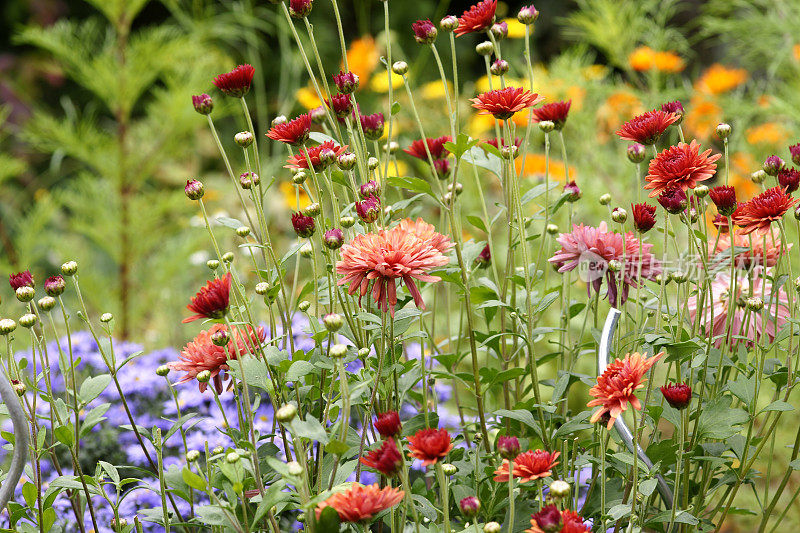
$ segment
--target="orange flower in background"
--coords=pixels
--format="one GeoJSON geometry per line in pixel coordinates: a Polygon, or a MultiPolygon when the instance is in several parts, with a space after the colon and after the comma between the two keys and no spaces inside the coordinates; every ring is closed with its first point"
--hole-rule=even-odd
{"type": "Polygon", "coordinates": [[[674,73],[681,72],[685,67],[685,62],[680,56],[673,52],[669,51],[657,52],[655,58],[655,65],[656,69],[663,72],[674,73]]]}
{"type": "Polygon", "coordinates": [[[730,157],[731,174],[729,180],[729,185],[733,187],[736,191],[738,198],[750,198],[756,195],[760,192],[760,187],[750,179],[751,173],[761,167],[750,154],[745,152],[735,152],[730,157]]]}
{"type": "Polygon", "coordinates": [[[628,59],[630,67],[634,70],[639,71],[647,71],[653,69],[663,72],[673,73],[680,72],[684,69],[685,64],[682,58],[674,52],[670,51],[656,51],[647,46],[640,46],[631,53],[628,59]]]}
{"type": "Polygon", "coordinates": [[[620,91],[610,94],[605,103],[601,105],[597,112],[598,137],[601,142],[606,142],[610,137],[609,132],[614,131],[623,121],[632,116],[641,114],[644,110],[643,104],[632,92],[626,91],[620,91]]]}
{"type": "MultiPolygon", "coordinates": [[[[546,477],[551,476],[553,468],[559,464],[558,458],[561,452],[550,453],[545,450],[533,450],[517,455],[514,461],[514,465],[513,474],[515,479],[519,479],[521,483],[523,483],[546,477]]],[[[507,482],[509,479],[509,461],[505,458],[502,464],[495,472],[494,481],[501,482],[507,482]]]]}
{"type": "Polygon", "coordinates": [[[789,139],[789,132],[781,124],[774,122],[766,122],[766,123],[746,129],[746,139],[749,144],[760,144],[769,145],[782,144],[789,139]]]}
{"type": "Polygon", "coordinates": [[[709,138],[715,130],[717,125],[723,121],[723,111],[715,97],[705,94],[695,94],[691,99],[683,119],[683,124],[688,132],[693,136],[699,139],[704,140],[709,138]]]}
{"type": "Polygon", "coordinates": [[[327,507],[333,507],[337,512],[341,521],[346,522],[368,522],[377,514],[396,505],[402,501],[405,495],[404,491],[388,486],[381,489],[378,484],[366,486],[359,484],[353,484],[348,490],[334,494],[319,504],[316,509],[317,519],[321,514],[322,510],[327,507]]]}
{"type": "MultiPolygon", "coordinates": [[[[518,157],[515,161],[515,167],[518,174],[522,171],[522,176],[530,176],[542,179],[544,178],[546,162],[545,156],[541,154],[527,154],[524,160],[518,157]]],[[[560,182],[566,180],[563,161],[551,157],[549,163],[549,178],[560,182]]],[[[570,165],[568,170],[570,182],[575,179],[576,172],[574,167],[570,165]]]]}
{"type": "Polygon", "coordinates": [[[710,66],[696,82],[695,87],[696,90],[716,95],[722,94],[732,90],[746,82],[749,76],[748,72],[743,69],[729,68],[717,63],[710,66]]]}
{"type": "MultiPolygon", "coordinates": [[[[349,71],[355,74],[359,77],[361,86],[366,86],[370,79],[372,73],[379,63],[380,53],[373,37],[369,36],[363,36],[350,44],[346,54],[349,71]]],[[[346,70],[343,63],[340,70],[346,70]]]]}
{"type": "Polygon", "coordinates": [[[636,352],[626,354],[624,360],[617,359],[609,365],[602,375],[597,377],[597,384],[590,389],[590,395],[596,398],[588,403],[588,407],[601,406],[590,418],[590,422],[594,423],[601,419],[605,413],[609,415],[607,429],[611,429],[619,416],[627,409],[629,403],[635,410],[641,410],[642,406],[634,391],[643,388],[644,376],[655,363],[663,356],[663,352],[649,358],[636,352]]]}
{"type": "Polygon", "coordinates": [[[792,49],[794,59],[800,62],[800,44],[795,44],[792,49]]]}

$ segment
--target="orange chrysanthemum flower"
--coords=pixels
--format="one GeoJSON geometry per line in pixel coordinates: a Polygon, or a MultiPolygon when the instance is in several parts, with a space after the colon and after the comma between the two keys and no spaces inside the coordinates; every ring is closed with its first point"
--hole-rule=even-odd
{"type": "Polygon", "coordinates": [[[762,235],[768,232],[771,223],[781,219],[788,210],[796,204],[797,200],[779,186],[776,186],[765,191],[747,202],[740,204],[732,216],[734,223],[742,228],[741,234],[746,235],[756,231],[762,235]]]}
{"type": "Polygon", "coordinates": [[[449,239],[435,231],[432,225],[426,223],[421,218],[414,222],[407,220],[391,229],[367,234],[358,235],[341,248],[341,260],[337,264],[337,272],[343,276],[338,285],[350,284],[349,294],[353,294],[360,291],[360,297],[368,293],[371,282],[373,298],[383,312],[390,311],[393,317],[397,302],[396,289],[396,279],[404,282],[419,309],[426,308],[415,281],[432,282],[440,281],[439,277],[428,275],[429,270],[446,265],[450,260],[443,254],[453,246],[449,239]]]}
{"type": "Polygon", "coordinates": [[[626,410],[629,404],[635,409],[639,410],[643,407],[635,394],[636,389],[643,388],[644,376],[647,372],[663,354],[663,352],[648,358],[636,352],[627,354],[623,360],[618,359],[609,365],[603,374],[597,378],[597,384],[590,389],[590,395],[596,398],[588,403],[588,407],[601,406],[591,417],[590,422],[594,423],[601,419],[606,413],[610,416],[606,427],[610,430],[619,416],[626,410]]]}
{"type": "Polygon", "coordinates": [[[331,507],[335,509],[341,521],[353,523],[363,523],[371,521],[373,517],[379,513],[396,505],[403,500],[405,495],[404,491],[388,486],[382,489],[376,484],[366,486],[359,484],[353,484],[348,490],[334,494],[324,501],[319,503],[316,509],[317,519],[324,508],[331,507]]]}
{"type": "Polygon", "coordinates": [[[700,154],[700,144],[693,139],[690,144],[683,143],[667,148],[650,161],[649,168],[644,189],[652,190],[649,197],[655,197],[665,190],[675,187],[681,187],[684,191],[688,188],[694,189],[698,183],[712,177],[716,171],[716,162],[722,154],[711,155],[712,150],[708,149],[700,154]]]}
{"type": "MultiPolygon", "coordinates": [[[[514,478],[523,483],[550,476],[552,475],[552,469],[559,464],[558,458],[561,452],[552,453],[542,450],[531,450],[518,455],[514,460],[514,467],[513,472],[514,478]]],[[[494,481],[501,482],[507,482],[509,479],[509,461],[504,459],[502,464],[495,472],[494,481]]]]}
{"type": "Polygon", "coordinates": [[[719,64],[712,64],[695,83],[695,88],[699,91],[717,95],[730,91],[742,84],[748,79],[748,72],[743,69],[729,68],[719,64]]]}
{"type": "Polygon", "coordinates": [[[499,120],[505,120],[510,118],[517,112],[535,105],[541,102],[544,98],[537,94],[519,87],[506,87],[506,88],[489,91],[481,94],[470,100],[474,108],[484,111],[480,114],[490,114],[499,120]]]}
{"type": "MultiPolygon", "coordinates": [[[[207,331],[201,331],[192,341],[188,343],[180,353],[178,361],[171,362],[167,365],[170,369],[187,373],[175,384],[181,384],[195,379],[199,373],[207,370],[211,373],[211,378],[218,393],[222,392],[223,375],[229,368],[227,363],[229,359],[235,359],[241,355],[254,353],[265,338],[266,334],[263,328],[259,327],[254,331],[248,326],[249,335],[243,335],[243,331],[238,329],[234,330],[232,337],[227,346],[217,346],[212,340],[212,335],[218,332],[228,332],[227,326],[223,324],[216,324],[207,331]]],[[[204,382],[198,384],[201,392],[205,391],[208,384],[204,382]]]]}
{"type": "Polygon", "coordinates": [[[662,72],[673,73],[681,72],[685,67],[685,61],[678,55],[671,51],[661,51],[656,53],[655,58],[655,65],[656,69],[662,72]]]}
{"type": "Polygon", "coordinates": [[[408,437],[409,449],[414,458],[422,460],[423,466],[433,465],[445,457],[453,449],[453,444],[450,436],[446,429],[434,429],[430,428],[417,431],[413,436],[408,437]]]}

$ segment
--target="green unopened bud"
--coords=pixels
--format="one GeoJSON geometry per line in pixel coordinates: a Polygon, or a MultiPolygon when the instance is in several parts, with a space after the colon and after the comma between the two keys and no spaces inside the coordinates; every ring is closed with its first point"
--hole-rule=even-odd
{"type": "Polygon", "coordinates": [[[301,312],[305,312],[309,310],[311,304],[309,301],[305,300],[298,304],[298,308],[301,312]]]}
{"type": "Polygon", "coordinates": [[[55,307],[56,301],[54,297],[46,296],[38,300],[38,307],[44,311],[49,311],[55,307]]]}
{"type": "MultiPolygon", "coordinates": [[[[306,518],[305,517],[305,513],[301,513],[297,515],[296,519],[300,524],[305,523],[306,518]]],[[[382,1],[387,1],[385,0],[384,0],[382,1]]]]}
{"type": "Polygon", "coordinates": [[[217,455],[221,454],[224,450],[223,446],[219,445],[212,449],[212,455],[217,455]]]}
{"type": "Polygon", "coordinates": [[[347,346],[340,344],[334,344],[330,349],[330,357],[337,359],[341,358],[345,356],[347,352],[347,346]]]}
{"type": "Polygon", "coordinates": [[[383,150],[391,155],[397,153],[400,147],[398,143],[394,141],[392,141],[383,145],[383,150]]]}
{"type": "Polygon", "coordinates": [[[355,218],[351,216],[343,216],[341,217],[340,218],[340,225],[344,228],[348,228],[352,227],[355,223],[355,218]]]}
{"type": "Polygon", "coordinates": [[[226,455],[225,459],[227,463],[231,464],[235,464],[236,463],[240,460],[241,456],[236,452],[231,452],[226,455]]]}
{"type": "Polygon", "coordinates": [[[234,140],[236,144],[243,148],[246,148],[253,144],[254,139],[253,134],[249,131],[243,131],[238,133],[234,136],[234,140]]]}
{"type": "Polygon", "coordinates": [[[449,15],[441,19],[439,26],[442,31],[447,32],[453,32],[459,26],[458,18],[452,15],[449,15]]]}
{"type": "Polygon", "coordinates": [[[222,259],[224,262],[229,264],[233,262],[235,257],[233,252],[225,252],[227,253],[223,254],[222,259]]]}
{"type": "Polygon", "coordinates": [[[557,225],[551,223],[546,226],[546,232],[551,235],[556,235],[559,231],[559,229],[557,225]]]}
{"type": "Polygon", "coordinates": [[[483,529],[484,533],[500,533],[501,529],[501,525],[499,523],[495,522],[489,522],[485,524],[483,529]]]}
{"type": "Polygon", "coordinates": [[[208,369],[203,371],[199,372],[196,377],[197,381],[200,383],[207,383],[210,381],[211,377],[211,373],[208,369]]]}
{"type": "Polygon", "coordinates": [[[442,469],[443,473],[447,476],[451,476],[456,474],[457,470],[457,468],[453,465],[449,463],[445,463],[443,464],[442,465],[442,469]]]}
{"type": "Polygon", "coordinates": [[[67,276],[71,276],[77,273],[78,269],[78,264],[74,261],[69,261],[61,264],[61,271],[63,275],[67,276]]]}
{"type": "Polygon", "coordinates": [[[29,313],[20,317],[19,322],[20,325],[26,328],[30,328],[37,324],[37,318],[35,314],[29,313]]]}
{"type": "Polygon", "coordinates": [[[298,411],[296,405],[288,403],[279,408],[276,414],[276,418],[280,423],[285,424],[290,423],[296,416],[298,411]]]}
{"type": "Polygon", "coordinates": [[[337,331],[341,328],[343,324],[343,320],[342,316],[336,313],[331,313],[323,316],[323,323],[327,330],[333,332],[337,331]]]}
{"type": "Polygon", "coordinates": [[[612,272],[618,272],[620,271],[622,267],[622,263],[618,260],[614,259],[608,261],[608,270],[612,272]]]}
{"type": "Polygon", "coordinates": [[[678,284],[681,284],[687,281],[689,277],[687,273],[679,271],[675,271],[670,274],[670,278],[678,284]]]}
{"type": "Polygon", "coordinates": [[[270,289],[270,284],[267,282],[259,282],[255,287],[255,292],[259,295],[263,296],[267,294],[270,289]]]}
{"type": "Polygon", "coordinates": [[[305,182],[307,178],[307,174],[302,171],[298,171],[300,172],[295,173],[292,178],[292,182],[296,185],[301,185],[305,182]]]}
{"type": "Polygon", "coordinates": [[[310,204],[303,209],[303,214],[310,217],[315,217],[319,215],[321,211],[321,207],[319,203],[315,202],[310,204]]]}
{"type": "Polygon", "coordinates": [[[627,214],[626,210],[620,207],[617,207],[612,210],[611,218],[614,222],[622,224],[627,220],[627,214]]]}
{"type": "Polygon", "coordinates": [[[364,347],[364,348],[359,349],[357,353],[359,358],[363,359],[369,356],[370,352],[369,348],[364,347]]]}
{"type": "Polygon", "coordinates": [[[100,321],[103,323],[108,323],[112,321],[113,319],[113,315],[114,314],[106,312],[108,313],[103,313],[100,317],[100,321]]]}
{"type": "Polygon", "coordinates": [[[251,231],[249,227],[245,226],[241,226],[236,229],[236,234],[240,237],[244,238],[250,235],[251,231]]]}
{"type": "Polygon", "coordinates": [[[755,312],[761,311],[764,307],[764,303],[762,299],[758,297],[754,296],[754,297],[747,298],[746,302],[746,306],[748,310],[755,312]]]}
{"type": "Polygon", "coordinates": [[[563,480],[556,480],[551,483],[549,487],[551,495],[555,498],[561,499],[566,497],[570,495],[571,489],[570,484],[563,480]]]}
{"type": "Polygon", "coordinates": [[[541,131],[545,133],[549,133],[553,131],[555,128],[555,124],[553,121],[545,120],[539,122],[539,127],[541,131]]]}
{"type": "Polygon", "coordinates": [[[395,74],[400,75],[405,75],[408,71],[408,64],[404,61],[395,61],[392,66],[392,70],[395,74]]]}
{"type": "Polygon", "coordinates": [[[290,461],[287,465],[289,474],[292,476],[299,477],[303,475],[304,470],[300,463],[296,461],[290,461]]]}
{"type": "Polygon", "coordinates": [[[609,205],[612,199],[611,195],[608,193],[604,193],[606,194],[601,195],[598,200],[601,205],[609,205]]]}
{"type": "Polygon", "coordinates": [[[313,253],[313,248],[310,243],[306,242],[306,243],[302,245],[299,251],[300,256],[307,259],[312,257],[313,253]]]}
{"type": "Polygon", "coordinates": [[[217,270],[220,266],[220,262],[219,261],[215,259],[210,259],[212,260],[208,260],[206,264],[209,269],[213,271],[213,270],[217,270]]]}
{"type": "Polygon", "coordinates": [[[766,179],[767,175],[765,171],[761,169],[756,171],[751,174],[751,179],[754,183],[759,184],[763,183],[766,179]]]}
{"type": "Polygon", "coordinates": [[[694,194],[699,198],[703,198],[708,195],[709,191],[709,189],[706,185],[702,185],[702,184],[697,186],[694,190],[694,194]]]}
{"type": "Polygon", "coordinates": [[[166,365],[160,365],[156,370],[156,374],[161,377],[164,377],[168,375],[170,371],[170,368],[166,365]]]}
{"type": "Polygon", "coordinates": [[[6,317],[5,319],[0,319],[0,335],[8,335],[16,329],[17,325],[15,321],[6,317]]]}
{"type": "Polygon", "coordinates": [[[35,291],[33,287],[27,286],[22,286],[15,290],[16,297],[19,301],[24,303],[32,300],[35,296],[35,291]]]}
{"type": "Polygon", "coordinates": [[[719,123],[716,128],[716,134],[722,139],[726,139],[731,133],[732,129],[730,125],[726,123],[719,123]]]}
{"type": "Polygon", "coordinates": [[[374,157],[369,157],[367,161],[367,165],[369,170],[374,170],[378,168],[380,166],[380,162],[377,158],[373,156],[374,157]]]}
{"type": "Polygon", "coordinates": [[[197,450],[189,450],[186,455],[186,458],[188,463],[192,463],[198,460],[201,453],[197,450]]]}
{"type": "Polygon", "coordinates": [[[221,347],[226,346],[230,343],[231,337],[228,331],[223,329],[219,329],[211,334],[211,339],[213,344],[221,347]]]}
{"type": "Polygon", "coordinates": [[[480,43],[476,46],[476,51],[479,55],[484,56],[488,56],[494,53],[494,48],[493,44],[489,41],[485,41],[480,43]]]}

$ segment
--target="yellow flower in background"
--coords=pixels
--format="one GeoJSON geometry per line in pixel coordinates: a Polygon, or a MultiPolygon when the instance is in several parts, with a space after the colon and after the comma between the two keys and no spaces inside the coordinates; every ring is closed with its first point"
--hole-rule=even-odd
{"type": "MultiPolygon", "coordinates": [[[[376,74],[372,79],[370,85],[370,89],[375,92],[384,93],[388,92],[389,86],[387,72],[383,71],[376,74]]],[[[403,86],[403,77],[399,75],[392,73],[392,88],[396,89],[403,86]]]]}
{"type": "MultiPolygon", "coordinates": [[[[409,168],[408,164],[403,161],[399,160],[393,160],[395,161],[390,161],[388,171],[388,177],[396,177],[409,176],[409,168]]],[[[383,163],[382,161],[380,167],[382,173],[383,171],[383,163]]]]}
{"type": "MultiPolygon", "coordinates": [[[[512,39],[517,38],[525,38],[525,25],[519,21],[516,17],[512,18],[506,18],[502,20],[507,23],[508,29],[508,35],[507,37],[512,39]]],[[[533,33],[533,26],[531,26],[531,33],[533,33]]]]}
{"type": "Polygon", "coordinates": [[[597,64],[593,64],[583,68],[581,73],[586,81],[595,81],[604,78],[608,72],[608,68],[604,65],[597,64]]]}
{"type": "Polygon", "coordinates": [[[314,109],[322,105],[322,103],[313,87],[307,86],[308,87],[303,87],[297,90],[295,96],[300,105],[309,110],[314,109]]]}
{"type": "Polygon", "coordinates": [[[470,134],[474,137],[479,137],[491,131],[491,137],[494,137],[494,129],[495,119],[490,115],[486,115],[475,113],[470,118],[467,127],[470,134]]]}
{"type": "MultiPolygon", "coordinates": [[[[546,160],[544,154],[528,154],[524,159],[524,170],[523,167],[523,159],[519,156],[515,161],[516,172],[518,173],[523,169],[523,175],[541,179],[544,179],[546,160]]],[[[549,161],[549,179],[556,181],[566,182],[565,178],[564,165],[562,161],[551,157],[549,161]]],[[[574,181],[576,173],[575,168],[569,165],[569,179],[574,181]]]]}
{"type": "Polygon", "coordinates": [[[610,137],[610,132],[616,131],[619,126],[633,117],[645,111],[642,102],[630,91],[624,90],[612,93],[600,107],[597,112],[598,137],[601,142],[606,142],[610,137]]]}
{"type": "Polygon", "coordinates": [[[789,137],[789,132],[780,124],[773,122],[766,122],[766,123],[746,129],[746,139],[749,144],[761,144],[772,145],[784,143],[789,137]]]}
{"type": "Polygon", "coordinates": [[[374,70],[379,63],[380,55],[374,39],[370,36],[364,36],[352,42],[349,47],[346,54],[349,70],[359,77],[361,86],[367,85],[374,70]]]}
{"type": "Polygon", "coordinates": [[[715,130],[717,125],[723,121],[723,110],[717,102],[716,98],[712,96],[703,94],[695,94],[691,99],[686,113],[683,120],[686,130],[693,136],[702,140],[708,139],[715,130]]]}
{"type": "Polygon", "coordinates": [[[290,182],[281,182],[279,185],[280,192],[284,199],[285,204],[289,210],[298,211],[303,209],[312,203],[310,198],[306,192],[301,188],[296,187],[290,182]],[[298,200],[297,193],[299,190],[299,203],[298,200]]]}
{"type": "Polygon", "coordinates": [[[679,72],[683,70],[685,66],[683,59],[673,51],[656,51],[647,46],[640,46],[631,53],[628,59],[630,67],[634,70],[639,71],[647,71],[653,69],[664,72],[673,73],[679,72]]]}
{"type": "Polygon", "coordinates": [[[710,66],[696,82],[695,85],[696,90],[716,95],[725,93],[732,90],[746,82],[749,76],[747,71],[743,69],[729,68],[717,63],[710,66]]]}
{"type": "Polygon", "coordinates": [[[424,99],[432,100],[435,99],[444,99],[446,91],[450,92],[452,95],[452,85],[448,81],[447,89],[441,80],[437,80],[424,84],[421,89],[421,94],[424,99]]]}

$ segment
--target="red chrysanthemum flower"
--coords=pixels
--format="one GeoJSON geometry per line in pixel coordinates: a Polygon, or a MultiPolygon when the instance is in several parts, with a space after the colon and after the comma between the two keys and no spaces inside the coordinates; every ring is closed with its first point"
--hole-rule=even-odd
{"type": "Polygon", "coordinates": [[[208,281],[206,286],[202,287],[191,300],[191,302],[186,308],[197,314],[182,320],[183,324],[203,318],[220,319],[225,315],[229,304],[229,296],[231,281],[231,274],[227,273],[224,277],[208,281]]]}
{"type": "Polygon", "coordinates": [[[35,285],[32,275],[29,270],[27,270],[14,274],[9,274],[9,281],[11,288],[15,291],[22,287],[29,287],[33,288],[35,285]]]}
{"type": "Polygon", "coordinates": [[[302,238],[309,238],[315,233],[315,222],[313,218],[300,212],[297,213],[293,213],[291,217],[292,226],[298,236],[302,238]]]}
{"type": "Polygon", "coordinates": [[[386,411],[388,412],[378,414],[373,424],[376,430],[378,431],[382,438],[391,438],[400,434],[401,428],[401,423],[399,415],[396,411],[386,411]]]}
{"type": "MultiPolygon", "coordinates": [[[[347,146],[341,146],[337,145],[332,141],[327,141],[314,147],[308,148],[307,153],[315,170],[321,170],[327,165],[322,160],[320,156],[323,151],[328,150],[332,151],[334,159],[346,151],[347,146]]],[[[297,154],[290,156],[287,160],[287,164],[283,167],[298,170],[301,169],[308,169],[308,162],[305,149],[300,149],[297,154]]]]}
{"type": "Polygon", "coordinates": [[[527,108],[532,107],[544,100],[544,97],[519,87],[506,87],[506,88],[489,91],[481,94],[471,100],[473,107],[483,111],[479,114],[490,114],[499,120],[505,120],[510,118],[517,112],[527,108]]]}
{"type": "Polygon", "coordinates": [[[654,144],[666,130],[671,125],[678,121],[680,117],[673,113],[668,113],[659,109],[650,111],[635,117],[621,126],[616,133],[621,139],[632,141],[649,146],[654,144]]]}
{"type": "Polygon", "coordinates": [[[760,234],[766,234],[772,222],[780,220],[787,211],[796,204],[797,200],[783,190],[779,185],[761,193],[749,201],[739,205],[732,216],[734,223],[742,228],[741,233],[745,235],[756,231],[760,234]]]}
{"type": "Polygon", "coordinates": [[[641,410],[642,406],[635,394],[636,389],[643,388],[644,376],[651,367],[663,356],[663,352],[649,358],[635,352],[626,354],[624,360],[617,359],[609,365],[603,374],[597,378],[597,384],[590,389],[590,395],[596,398],[588,403],[588,407],[601,406],[590,418],[591,423],[597,422],[604,414],[608,413],[607,429],[611,429],[619,416],[627,409],[629,403],[635,410],[641,410]]]}
{"type": "Polygon", "coordinates": [[[396,505],[402,501],[405,495],[403,491],[396,488],[388,487],[381,489],[378,484],[366,486],[359,484],[354,484],[348,490],[334,494],[319,504],[316,509],[317,519],[325,507],[331,507],[335,509],[342,522],[359,523],[369,522],[377,514],[396,505]]]}
{"type": "Polygon", "coordinates": [[[360,462],[366,466],[375,470],[387,477],[392,477],[397,473],[403,462],[402,458],[394,439],[386,439],[379,448],[371,451],[365,456],[360,458],[360,462]]]}
{"type": "Polygon", "coordinates": [[[461,36],[470,33],[483,31],[491,25],[494,19],[497,5],[497,0],[484,0],[472,6],[459,17],[458,21],[459,23],[455,31],[456,36],[461,36]]]}
{"type": "Polygon", "coordinates": [[[533,110],[534,122],[550,121],[553,122],[555,130],[561,130],[566,122],[571,105],[571,100],[561,101],[545,104],[539,108],[533,110]]]}
{"type": "Polygon", "coordinates": [[[569,510],[559,511],[557,507],[551,504],[544,507],[537,513],[531,516],[531,528],[527,529],[524,533],[548,533],[552,532],[563,533],[583,533],[591,531],[591,527],[585,524],[583,519],[577,512],[569,510]]]}
{"type": "Polygon", "coordinates": [[[213,80],[213,84],[225,94],[229,96],[241,98],[249,92],[255,72],[254,67],[248,64],[238,66],[228,73],[220,74],[213,80]]]}
{"type": "MultiPolygon", "coordinates": [[[[731,216],[737,207],[737,201],[734,187],[730,186],[720,185],[709,190],[709,196],[714,203],[720,215],[724,217],[731,216]]],[[[727,226],[727,218],[726,220],[726,228],[727,226]]]]}
{"type": "Polygon", "coordinates": [[[308,139],[312,122],[312,118],[309,112],[299,116],[287,122],[273,126],[266,135],[270,139],[288,144],[294,146],[298,146],[303,144],[308,139]]]}
{"type": "MultiPolygon", "coordinates": [[[[175,384],[181,384],[195,379],[200,372],[209,371],[216,390],[220,394],[223,390],[223,376],[225,371],[229,370],[228,361],[242,355],[255,353],[266,337],[264,329],[260,327],[255,331],[247,325],[248,336],[243,334],[243,330],[235,329],[227,346],[217,346],[212,340],[212,335],[218,332],[228,332],[228,327],[223,324],[216,324],[207,331],[202,331],[181,350],[178,361],[170,362],[167,366],[171,369],[187,373],[175,384]]],[[[206,390],[208,383],[203,382],[198,384],[201,392],[206,390]]]]}
{"type": "Polygon", "coordinates": [[[438,277],[427,274],[434,268],[446,265],[450,260],[443,254],[453,246],[449,239],[435,231],[432,225],[418,219],[415,223],[409,220],[387,230],[358,235],[341,248],[341,260],[337,264],[337,272],[344,277],[338,281],[339,285],[350,284],[349,294],[359,292],[362,297],[369,292],[371,282],[373,298],[383,312],[389,311],[393,316],[397,302],[396,287],[396,280],[404,282],[419,309],[425,308],[420,292],[415,281],[432,282],[440,281],[438,277]]]}
{"type": "Polygon", "coordinates": [[[360,80],[358,75],[349,71],[348,72],[340,71],[339,74],[334,74],[333,79],[340,93],[347,94],[354,92],[358,88],[360,80]]]}
{"type": "Polygon", "coordinates": [[[777,178],[779,185],[788,193],[792,193],[796,191],[800,188],[800,172],[794,168],[788,167],[784,167],[778,171],[777,178]]]}
{"type": "Polygon", "coordinates": [[[331,97],[330,100],[326,100],[327,105],[334,113],[337,118],[343,119],[352,114],[354,115],[353,101],[350,94],[338,94],[331,97]]]}
{"type": "Polygon", "coordinates": [[[447,135],[436,138],[430,138],[415,140],[411,144],[404,152],[423,161],[428,161],[428,150],[433,160],[443,159],[447,157],[450,152],[444,146],[444,144],[451,141],[451,137],[447,135]]]}
{"type": "Polygon", "coordinates": [[[666,401],[674,408],[679,410],[688,407],[691,402],[692,394],[692,390],[689,385],[682,383],[675,383],[662,386],[660,389],[666,401]]]}
{"type": "Polygon", "coordinates": [[[453,446],[450,436],[446,429],[434,429],[430,428],[417,431],[413,436],[408,437],[409,449],[414,458],[422,460],[423,466],[433,465],[445,457],[452,450],[453,446]]]}
{"type": "Polygon", "coordinates": [[[428,19],[423,20],[418,20],[412,24],[412,30],[418,44],[430,44],[434,42],[437,36],[438,32],[435,25],[428,19]]]}
{"type": "Polygon", "coordinates": [[[716,161],[720,158],[721,154],[710,155],[712,150],[708,149],[700,154],[700,145],[693,139],[690,144],[681,142],[676,146],[672,146],[663,151],[650,161],[649,168],[644,189],[651,190],[650,197],[655,197],[665,190],[674,187],[679,187],[685,191],[688,188],[694,189],[700,181],[704,181],[712,177],[716,171],[716,161]]]}
{"type": "MultiPolygon", "coordinates": [[[[518,455],[514,460],[514,465],[513,472],[514,478],[523,483],[550,476],[552,475],[552,469],[559,464],[558,458],[561,452],[552,453],[542,450],[531,450],[518,455]]],[[[494,481],[501,482],[507,482],[509,479],[509,461],[504,459],[502,464],[495,472],[494,481]]]]}
{"type": "Polygon", "coordinates": [[[685,210],[688,204],[688,199],[683,189],[679,187],[670,187],[660,193],[657,199],[658,202],[665,210],[671,214],[680,214],[685,210]]]}
{"type": "Polygon", "coordinates": [[[656,222],[655,214],[656,212],[656,207],[645,203],[639,204],[631,204],[634,223],[634,227],[641,233],[646,233],[655,226],[656,222]]]}

